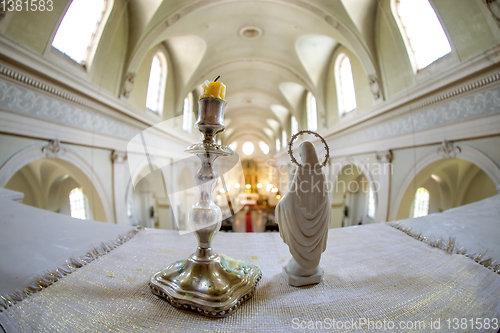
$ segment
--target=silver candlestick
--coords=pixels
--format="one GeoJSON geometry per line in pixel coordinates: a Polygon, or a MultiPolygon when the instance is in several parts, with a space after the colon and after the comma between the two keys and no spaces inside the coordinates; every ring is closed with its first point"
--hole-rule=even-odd
{"type": "Polygon", "coordinates": [[[201,161],[201,165],[196,174],[195,178],[200,194],[199,201],[190,209],[188,220],[198,239],[198,246],[195,252],[187,259],[178,261],[153,275],[150,280],[150,286],[154,294],[165,299],[171,304],[182,309],[194,311],[206,316],[215,317],[224,317],[231,314],[246,300],[252,297],[257,284],[263,275],[258,267],[238,261],[223,257],[213,252],[211,245],[212,240],[220,228],[222,220],[222,214],[220,208],[212,201],[212,194],[219,177],[213,166],[214,160],[220,156],[229,156],[235,154],[230,148],[217,144],[214,137],[225,130],[223,119],[226,102],[216,98],[204,98],[199,101],[199,113],[196,126],[203,136],[203,142],[187,147],[186,152],[197,155],[201,161]]]}

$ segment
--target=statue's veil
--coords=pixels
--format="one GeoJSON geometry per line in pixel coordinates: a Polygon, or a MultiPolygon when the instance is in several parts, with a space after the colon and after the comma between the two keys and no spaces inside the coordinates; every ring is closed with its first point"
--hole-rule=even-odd
{"type": "Polygon", "coordinates": [[[312,219],[329,201],[328,194],[326,190],[325,175],[324,175],[316,153],[314,145],[310,141],[305,141],[299,146],[299,151],[302,161],[301,165],[296,172],[290,188],[289,194],[295,196],[296,203],[300,210],[308,219],[312,219]]]}

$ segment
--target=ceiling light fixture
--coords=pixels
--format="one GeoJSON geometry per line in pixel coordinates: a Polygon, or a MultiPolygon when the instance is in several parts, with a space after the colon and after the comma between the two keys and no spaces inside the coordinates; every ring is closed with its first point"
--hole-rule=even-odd
{"type": "Polygon", "coordinates": [[[262,36],[263,32],[260,28],[252,26],[248,26],[240,29],[239,34],[242,37],[248,39],[256,39],[262,36]]]}

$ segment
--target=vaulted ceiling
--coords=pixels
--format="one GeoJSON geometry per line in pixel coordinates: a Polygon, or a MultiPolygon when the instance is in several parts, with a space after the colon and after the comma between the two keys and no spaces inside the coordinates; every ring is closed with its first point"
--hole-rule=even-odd
{"type": "Polygon", "coordinates": [[[129,58],[126,71],[133,72],[138,68],[146,53],[154,46],[163,43],[169,52],[172,64],[175,69],[176,103],[178,109],[182,108],[182,101],[188,92],[197,89],[205,79],[213,79],[219,75],[227,88],[226,100],[228,104],[225,119],[230,125],[222,140],[227,144],[240,140],[265,141],[273,150],[275,138],[281,138],[281,129],[289,129],[289,119],[292,114],[300,120],[304,111],[302,101],[308,90],[317,97],[318,107],[322,108],[326,74],[333,52],[338,45],[343,45],[357,55],[367,74],[378,76],[378,71],[374,57],[373,31],[377,1],[373,0],[190,0],[129,0],[129,58]]]}

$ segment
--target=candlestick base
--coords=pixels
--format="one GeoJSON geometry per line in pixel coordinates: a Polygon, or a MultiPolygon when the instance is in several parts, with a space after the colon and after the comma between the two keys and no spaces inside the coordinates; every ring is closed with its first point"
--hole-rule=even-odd
{"type": "Polygon", "coordinates": [[[211,254],[211,249],[202,249],[198,248],[197,252],[185,260],[178,261],[153,275],[150,280],[150,286],[154,294],[165,299],[175,307],[196,312],[209,317],[225,317],[231,314],[239,308],[240,304],[250,298],[253,294],[262,274],[258,267],[215,254],[211,254]]]}

